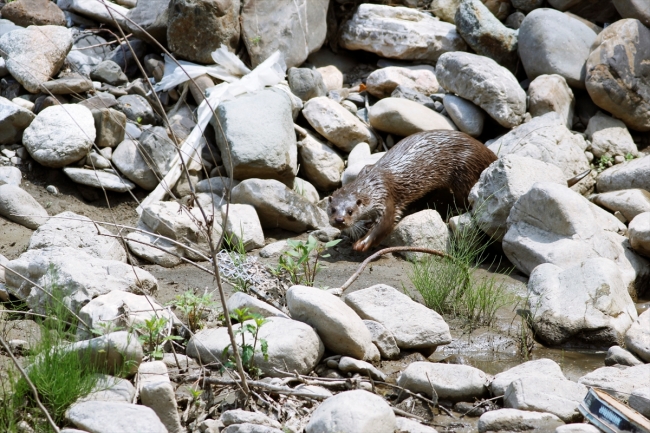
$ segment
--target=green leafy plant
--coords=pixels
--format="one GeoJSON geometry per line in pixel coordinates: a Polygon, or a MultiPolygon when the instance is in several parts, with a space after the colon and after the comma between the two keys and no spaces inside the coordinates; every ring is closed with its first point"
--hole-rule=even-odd
{"type": "Polygon", "coordinates": [[[487,259],[486,251],[492,241],[486,240],[474,217],[472,222],[462,227],[450,238],[447,250],[449,257],[428,256],[421,260],[412,262],[409,278],[416,290],[421,294],[426,306],[440,313],[463,318],[471,325],[491,325],[498,309],[514,302],[514,297],[509,292],[505,282],[494,275],[481,279],[474,275],[477,267],[487,259]]]}
{"type": "Polygon", "coordinates": [[[292,285],[303,284],[309,286],[313,286],[317,273],[324,267],[318,260],[331,256],[328,254],[323,254],[325,250],[338,244],[341,240],[339,239],[325,243],[318,242],[313,236],[309,235],[307,242],[288,239],[287,243],[291,248],[280,256],[278,267],[272,272],[277,276],[281,276],[286,275],[292,285]]]}
{"type": "Polygon", "coordinates": [[[260,37],[259,35],[252,38],[251,39],[251,44],[254,45],[258,45],[261,41],[261,35],[260,37]]]}
{"type": "MultiPolygon", "coordinates": [[[[257,314],[251,313],[247,307],[242,309],[235,309],[231,316],[231,318],[239,322],[240,327],[235,330],[235,335],[241,337],[241,343],[238,343],[237,349],[240,354],[244,368],[252,377],[259,377],[262,371],[255,365],[255,352],[261,353],[264,360],[268,361],[268,344],[266,340],[259,338],[259,332],[261,327],[268,322],[265,318],[257,314]]],[[[234,358],[230,352],[231,346],[230,344],[223,349],[222,358],[226,360],[223,367],[233,368],[235,365],[234,358]]]]}
{"type": "Polygon", "coordinates": [[[182,340],[180,336],[165,335],[168,322],[168,318],[152,316],[151,318],[143,320],[145,322],[138,322],[133,325],[134,330],[139,334],[138,338],[143,346],[145,354],[149,355],[154,359],[162,359],[164,354],[164,346],[166,342],[173,340],[182,340]]]}
{"type": "Polygon", "coordinates": [[[613,162],[613,158],[609,156],[605,155],[602,155],[598,160],[597,162],[596,169],[599,173],[611,166],[613,162]]]}
{"type": "Polygon", "coordinates": [[[627,153],[624,158],[625,158],[625,161],[629,161],[635,159],[635,156],[631,153],[627,153]]]}
{"type": "Polygon", "coordinates": [[[205,293],[202,295],[197,295],[191,289],[179,295],[176,295],[175,299],[169,302],[168,305],[172,305],[178,310],[182,312],[187,319],[189,328],[193,333],[203,328],[204,323],[203,318],[205,312],[212,308],[216,307],[216,305],[212,298],[212,293],[205,293]]]}

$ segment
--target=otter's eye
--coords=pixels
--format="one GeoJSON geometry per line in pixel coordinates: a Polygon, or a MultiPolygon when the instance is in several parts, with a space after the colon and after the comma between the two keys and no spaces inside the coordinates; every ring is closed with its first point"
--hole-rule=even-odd
{"type": "Polygon", "coordinates": [[[348,215],[352,215],[353,214],[353,210],[352,209],[348,209],[347,211],[348,215]]]}

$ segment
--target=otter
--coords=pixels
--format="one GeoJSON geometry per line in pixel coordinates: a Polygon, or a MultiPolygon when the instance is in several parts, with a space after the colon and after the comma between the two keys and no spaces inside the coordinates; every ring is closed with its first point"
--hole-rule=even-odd
{"type": "Polygon", "coordinates": [[[334,192],[329,198],[328,211],[330,225],[342,230],[347,230],[353,239],[359,239],[352,245],[355,251],[365,251],[379,244],[393,229],[409,205],[436,190],[451,190],[455,203],[465,206],[471,189],[478,180],[481,174],[498,157],[479,141],[460,131],[446,130],[433,130],[414,134],[403,139],[394,146],[374,165],[364,167],[355,180],[334,192]]]}

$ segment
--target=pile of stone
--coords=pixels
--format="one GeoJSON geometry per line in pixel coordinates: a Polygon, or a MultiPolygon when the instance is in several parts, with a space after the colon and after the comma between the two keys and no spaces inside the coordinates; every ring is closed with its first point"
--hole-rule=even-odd
{"type": "MultiPolygon", "coordinates": [[[[184,260],[204,261],[223,233],[248,251],[265,247],[265,229],[281,228],[298,234],[319,228],[335,238],[324,211],[326,196],[374,163],[404,136],[433,129],[459,130],[484,142],[500,158],[483,172],[470,194],[470,211],[445,223],[436,211],[427,210],[404,218],[385,244],[445,248],[450,234],[471,224],[502,245],[505,256],[529,279],[527,301],[535,336],[546,345],[608,348],[607,366],[571,382],[551,360],[531,361],[493,377],[471,366],[413,362],[400,374],[397,385],[428,398],[455,403],[502,395],[504,408],[481,415],[479,431],[514,431],[581,421],[576,408],[590,385],[612,389],[646,416],[650,354],[650,311],[638,315],[634,302],[649,292],[650,271],[650,157],[642,146],[650,126],[650,85],[644,62],[650,51],[650,16],[640,1],[614,0],[541,1],[403,0],[401,7],[362,3],[355,7],[326,0],[260,2],[161,0],[13,0],[0,8],[0,215],[35,231],[26,252],[12,262],[0,258],[0,299],[16,298],[43,312],[49,299],[40,288],[49,281],[51,265],[56,266],[65,302],[94,328],[128,305],[133,323],[161,313],[178,326],[172,313],[155,302],[156,279],[145,270],[126,264],[127,251],[146,261],[172,268],[184,260]],[[110,231],[101,232],[85,217],[66,212],[53,219],[21,186],[22,174],[40,166],[62,171],[76,184],[116,193],[154,192],[163,178],[178,169],[179,149],[197,127],[197,108],[223,79],[214,52],[221,47],[240,54],[253,71],[278,50],[286,68],[284,82],[241,94],[218,105],[194,155],[189,156],[178,181],[163,186],[169,199],[144,201],[137,227],[119,242],[110,231]],[[193,79],[160,92],[154,86],[172,75],[171,52],[193,79]],[[588,176],[570,188],[566,180],[591,169],[588,176]]],[[[390,287],[380,284],[349,294],[343,300],[316,289],[294,285],[288,292],[286,312],[239,293],[229,300],[229,308],[247,307],[270,319],[262,329],[270,356],[255,360],[266,377],[311,373],[336,378],[358,375],[380,381],[386,377],[372,362],[399,357],[402,350],[430,352],[452,341],[448,326],[440,316],[390,287]]],[[[73,405],[68,422],[83,430],[181,431],[188,422],[179,412],[165,362],[142,362],[142,348],[118,332],[94,343],[87,328],[79,332],[80,346],[123,347],[124,359],[138,360],[136,388],[128,381],[111,379],[110,391],[73,405]],[[131,404],[138,394],[143,405],[131,404]]],[[[363,381],[360,389],[332,396],[327,389],[312,389],[321,403],[304,429],[309,433],[332,431],[361,432],[434,431],[395,414],[363,381]]],[[[189,420],[195,431],[281,431],[277,420],[225,412],[219,417],[189,420]]],[[[184,355],[203,364],[221,363],[229,340],[226,328],[207,328],[191,337],[184,355]]]]}

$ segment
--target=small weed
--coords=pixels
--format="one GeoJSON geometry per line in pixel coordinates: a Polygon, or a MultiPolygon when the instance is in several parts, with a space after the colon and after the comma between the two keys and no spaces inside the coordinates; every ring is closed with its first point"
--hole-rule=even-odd
{"type": "Polygon", "coordinates": [[[629,161],[635,159],[635,156],[631,153],[627,153],[624,158],[626,160],[624,161],[629,161]]]}
{"type": "Polygon", "coordinates": [[[613,158],[609,156],[605,155],[603,155],[598,159],[597,163],[596,167],[595,167],[598,172],[599,173],[612,166],[613,162],[613,158]]]}
{"type": "Polygon", "coordinates": [[[290,282],[295,285],[302,284],[309,286],[313,286],[317,273],[324,267],[318,260],[331,256],[328,254],[322,254],[325,250],[336,245],[341,241],[340,239],[328,242],[324,244],[317,241],[313,236],[309,235],[307,242],[292,240],[286,241],[291,248],[280,256],[278,267],[273,271],[273,275],[280,276],[286,275],[290,282]]]}
{"type": "Polygon", "coordinates": [[[196,295],[193,291],[189,290],[180,295],[176,295],[175,299],[171,301],[168,305],[173,305],[175,308],[183,313],[187,319],[189,329],[193,332],[200,330],[203,326],[203,316],[206,311],[216,306],[212,299],[212,294],[208,293],[204,293],[203,295],[196,295]]]}
{"type": "Polygon", "coordinates": [[[203,392],[204,391],[200,389],[196,389],[192,387],[187,388],[187,389],[190,394],[192,399],[191,404],[197,406],[200,404],[200,398],[203,392]]]}
{"type": "MultiPolygon", "coordinates": [[[[268,320],[257,314],[250,313],[248,308],[242,309],[237,309],[231,314],[231,318],[239,322],[240,326],[235,332],[235,336],[241,335],[241,343],[239,343],[237,349],[240,353],[244,369],[253,377],[258,378],[261,374],[261,370],[256,366],[254,357],[256,352],[261,353],[266,362],[268,359],[268,345],[266,339],[259,339],[259,330],[268,320]],[[248,342],[246,337],[247,333],[249,335],[248,342]],[[252,338],[252,344],[249,343],[252,338]],[[257,348],[259,342],[259,350],[257,348]]],[[[224,367],[235,368],[234,357],[229,353],[231,346],[230,344],[223,349],[222,358],[228,360],[224,363],[224,367]]]]}
{"type": "Polygon", "coordinates": [[[168,319],[164,317],[157,317],[153,316],[149,319],[147,319],[143,322],[135,323],[133,327],[135,331],[139,334],[139,341],[142,343],[145,354],[149,355],[154,359],[162,359],[164,352],[164,346],[167,341],[176,340],[182,340],[180,336],[165,335],[168,323],[168,319]]]}
{"type": "Polygon", "coordinates": [[[261,35],[260,37],[259,35],[252,38],[251,39],[251,44],[254,45],[258,45],[261,41],[261,35]]]}
{"type": "Polygon", "coordinates": [[[96,336],[101,336],[106,335],[110,333],[119,331],[124,329],[111,321],[100,321],[95,328],[91,329],[91,333],[96,336]]]}

